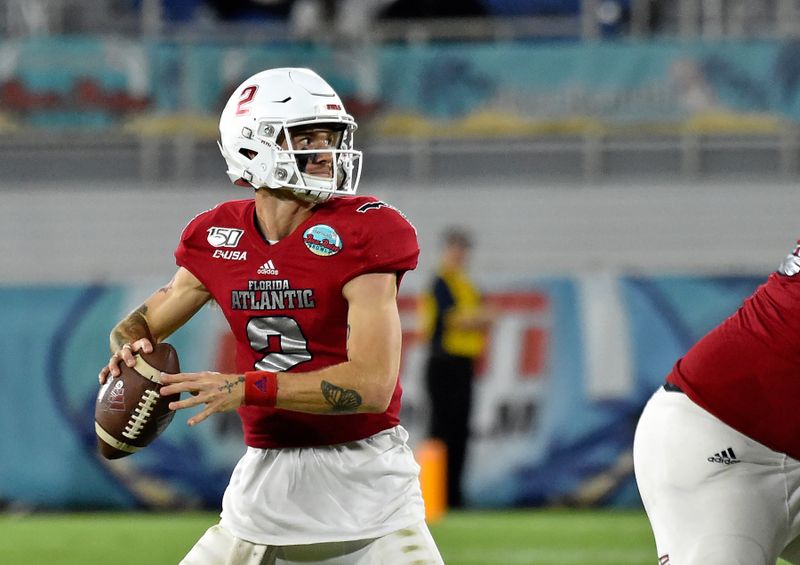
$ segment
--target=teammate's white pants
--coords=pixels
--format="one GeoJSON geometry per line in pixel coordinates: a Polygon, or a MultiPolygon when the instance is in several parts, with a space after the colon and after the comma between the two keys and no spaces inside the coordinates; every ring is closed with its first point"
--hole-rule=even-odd
{"type": "Polygon", "coordinates": [[[234,536],[220,524],[210,527],[179,565],[292,565],[296,564],[357,565],[443,565],[443,561],[426,524],[422,522],[375,539],[286,546],[275,546],[255,544],[234,536]]]}
{"type": "Polygon", "coordinates": [[[650,399],[641,416],[634,439],[634,461],[637,484],[655,536],[660,565],[774,565],[779,556],[793,563],[800,563],[800,461],[774,451],[738,432],[695,404],[684,393],[664,391],[661,387],[650,399]]]}

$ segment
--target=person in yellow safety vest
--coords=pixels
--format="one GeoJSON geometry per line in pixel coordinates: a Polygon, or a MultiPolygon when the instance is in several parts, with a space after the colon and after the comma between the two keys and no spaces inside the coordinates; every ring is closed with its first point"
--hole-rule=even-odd
{"type": "Polygon", "coordinates": [[[461,508],[464,504],[462,489],[463,468],[466,459],[473,391],[474,361],[483,351],[486,331],[495,313],[483,303],[482,296],[466,272],[472,241],[470,234],[462,228],[452,227],[444,231],[439,267],[421,303],[423,329],[429,344],[429,351],[425,376],[431,411],[430,437],[443,441],[447,448],[447,498],[449,508],[461,508]]]}

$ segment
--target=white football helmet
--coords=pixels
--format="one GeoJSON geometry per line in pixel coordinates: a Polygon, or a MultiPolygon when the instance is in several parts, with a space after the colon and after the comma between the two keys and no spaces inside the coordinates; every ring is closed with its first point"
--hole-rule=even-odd
{"type": "Polygon", "coordinates": [[[358,128],[353,117],[347,114],[339,97],[329,84],[313,71],[302,68],[278,68],[257,73],[243,82],[232,94],[221,115],[219,148],[227,164],[227,173],[232,182],[242,179],[255,188],[289,189],[304,200],[323,201],[334,195],[355,194],[360,177],[362,152],[353,149],[353,132],[358,128]],[[331,127],[342,132],[337,146],[329,148],[299,149],[292,147],[290,130],[296,127],[316,125],[331,127]],[[324,154],[332,160],[332,172],[328,177],[305,173],[307,163],[324,154]],[[286,149],[280,145],[285,139],[286,149]]]}

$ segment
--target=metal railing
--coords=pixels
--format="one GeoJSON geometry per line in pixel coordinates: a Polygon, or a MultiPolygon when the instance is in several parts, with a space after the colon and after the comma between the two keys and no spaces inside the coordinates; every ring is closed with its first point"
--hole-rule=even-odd
{"type": "MultiPolygon", "coordinates": [[[[797,132],[787,131],[780,134],[737,136],[723,135],[691,135],[644,137],[559,136],[539,139],[485,141],[441,139],[372,139],[361,136],[356,142],[365,154],[364,178],[370,182],[399,182],[411,189],[442,181],[482,181],[499,188],[505,183],[529,183],[533,186],[545,181],[594,182],[621,179],[669,179],[679,181],[711,180],[740,175],[773,179],[795,179],[800,173],[800,137],[797,132]]],[[[119,181],[156,185],[164,183],[226,181],[223,161],[213,140],[185,136],[166,138],[148,138],[127,134],[73,134],[21,135],[0,137],[0,183],[24,183],[36,186],[60,182],[86,182],[108,187],[119,181]]]]}

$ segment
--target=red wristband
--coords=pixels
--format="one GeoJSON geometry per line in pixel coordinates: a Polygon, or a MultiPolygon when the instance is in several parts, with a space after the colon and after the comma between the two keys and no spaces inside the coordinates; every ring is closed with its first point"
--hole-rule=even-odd
{"type": "Polygon", "coordinates": [[[267,371],[251,371],[244,373],[245,379],[245,392],[244,405],[255,405],[267,407],[274,407],[276,403],[278,386],[276,373],[267,371]]]}

